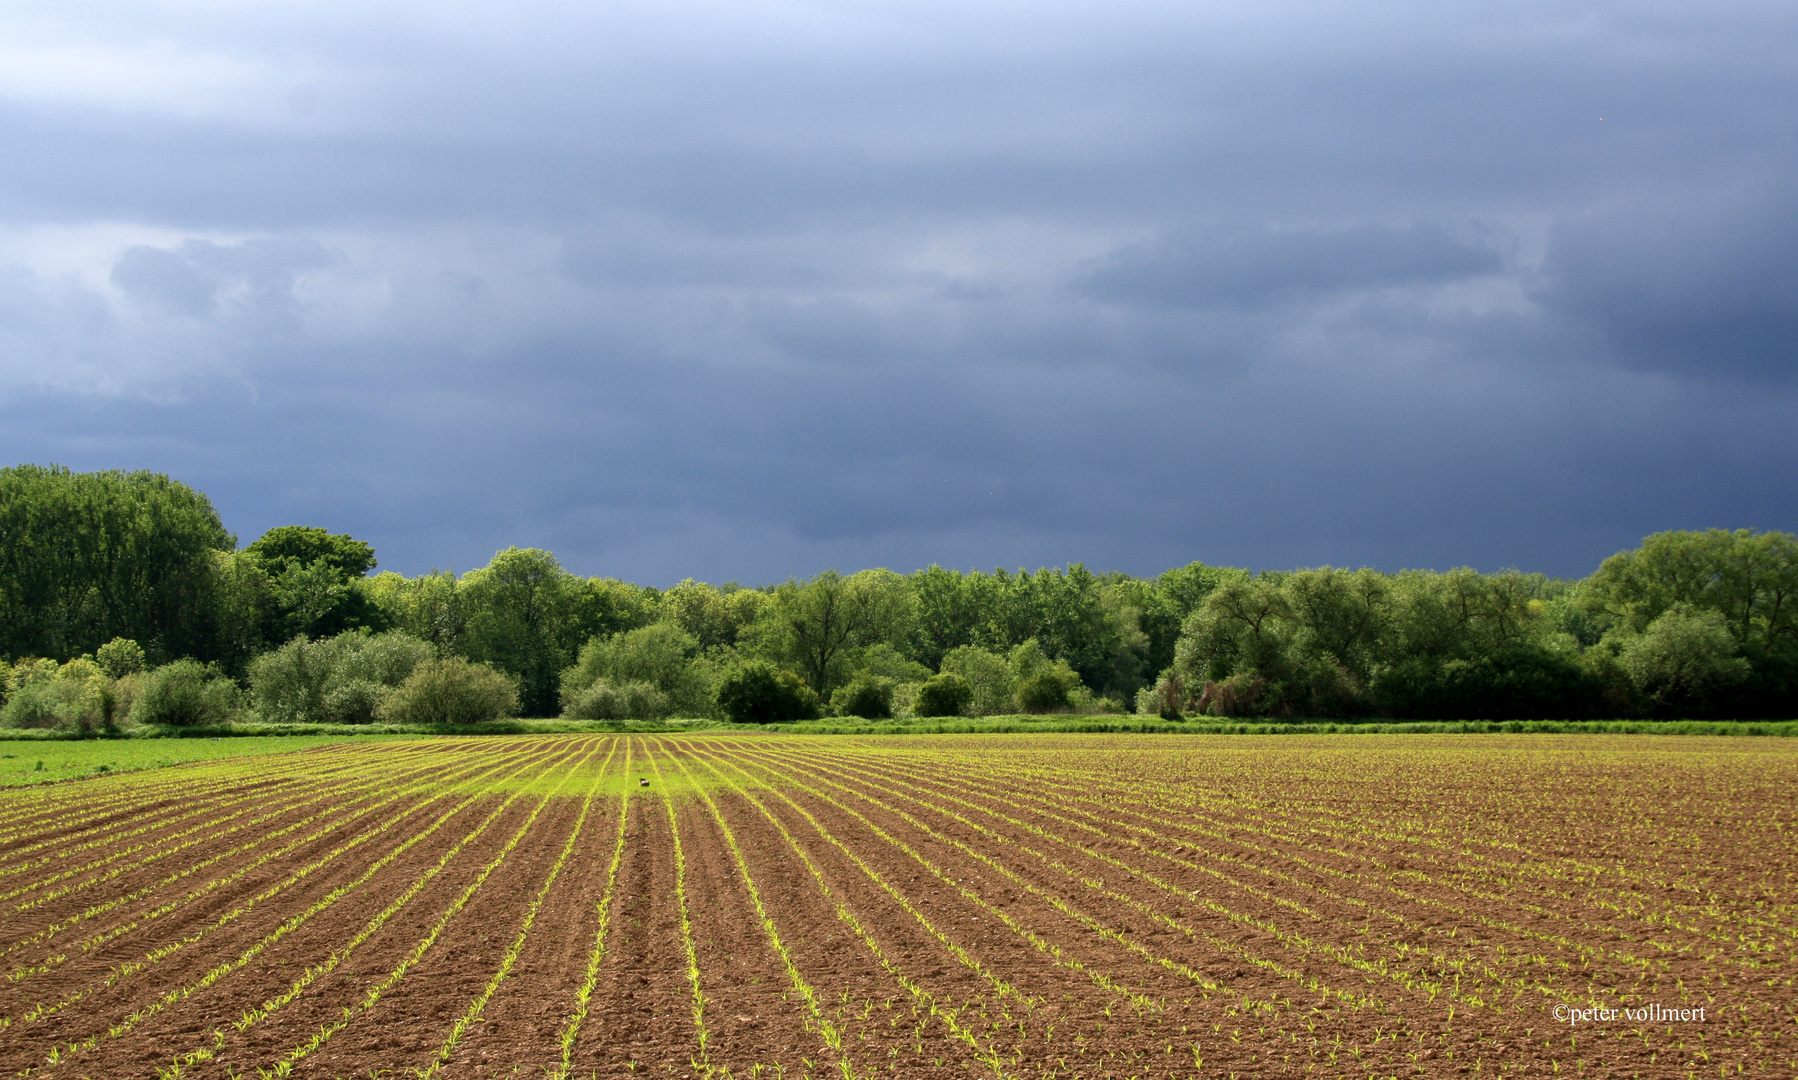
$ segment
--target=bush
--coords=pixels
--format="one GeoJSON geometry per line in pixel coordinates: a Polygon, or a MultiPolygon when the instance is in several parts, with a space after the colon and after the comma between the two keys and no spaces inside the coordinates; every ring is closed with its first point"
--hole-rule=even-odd
{"type": "Polygon", "coordinates": [[[1137,694],[1137,713],[1157,716],[1170,721],[1184,720],[1184,711],[1187,706],[1187,689],[1185,679],[1177,670],[1169,669],[1154,686],[1141,689],[1137,694]]]}
{"type": "Polygon", "coordinates": [[[863,675],[856,678],[833,694],[831,701],[833,711],[837,716],[857,717],[868,719],[886,719],[894,716],[894,684],[892,680],[880,677],[863,675]]]}
{"type": "Polygon", "coordinates": [[[1656,715],[1669,716],[1705,712],[1722,691],[1746,680],[1751,672],[1720,612],[1677,605],[1655,619],[1641,634],[1626,639],[1616,658],[1638,694],[1651,705],[1656,715]]]}
{"type": "Polygon", "coordinates": [[[650,684],[666,699],[668,712],[678,709],[686,716],[709,713],[712,696],[709,680],[709,665],[699,663],[699,641],[677,625],[663,621],[606,638],[593,638],[581,649],[575,664],[563,671],[559,680],[564,711],[590,686],[601,679],[619,687],[632,683],[650,684]]]}
{"type": "Polygon", "coordinates": [[[432,725],[459,725],[485,722],[517,714],[520,686],[515,678],[485,665],[456,658],[423,662],[397,687],[386,694],[378,710],[379,718],[390,723],[432,725]]]}
{"type": "Polygon", "coordinates": [[[1070,703],[1069,689],[1064,680],[1053,671],[1043,671],[1025,679],[1019,684],[1016,694],[1021,711],[1036,714],[1048,713],[1068,708],[1070,703]]]}
{"type": "Polygon", "coordinates": [[[251,661],[248,674],[252,699],[263,718],[276,722],[306,723],[327,722],[366,722],[377,714],[379,700],[435,655],[431,644],[400,631],[371,635],[354,631],[315,641],[301,636],[251,661]]]}
{"type": "Polygon", "coordinates": [[[1224,717],[1264,716],[1280,711],[1270,705],[1271,696],[1266,679],[1251,671],[1235,674],[1222,681],[1206,681],[1196,703],[1198,710],[1205,715],[1224,717]]]}
{"type": "Polygon", "coordinates": [[[396,687],[405,681],[419,665],[436,657],[435,648],[427,642],[406,633],[396,631],[369,635],[354,633],[340,635],[336,640],[342,643],[342,654],[332,668],[332,679],[347,682],[361,682],[385,688],[396,687]]]}
{"type": "Polygon", "coordinates": [[[973,689],[966,680],[953,673],[941,673],[926,681],[919,690],[914,707],[915,714],[922,717],[959,716],[963,714],[973,698],[973,689]]]}
{"type": "Polygon", "coordinates": [[[729,719],[737,723],[765,724],[817,718],[820,712],[817,695],[792,672],[775,670],[772,665],[759,661],[752,661],[731,669],[719,683],[716,694],[718,706],[729,719]]]}
{"type": "Polygon", "coordinates": [[[1016,702],[1014,691],[1017,680],[1011,664],[1004,656],[976,646],[962,646],[948,652],[941,662],[941,673],[957,675],[969,684],[973,695],[966,710],[976,715],[1006,714],[1014,711],[1016,702]]]}
{"type": "Polygon", "coordinates": [[[1535,646],[1523,646],[1491,654],[1444,660],[1420,657],[1409,658],[1377,674],[1374,685],[1380,711],[1396,718],[1437,719],[1568,719],[1599,712],[1600,682],[1572,658],[1535,646]]]}
{"type": "Polygon", "coordinates": [[[190,659],[182,659],[152,670],[143,676],[129,718],[133,723],[175,726],[212,726],[229,722],[238,711],[240,700],[239,688],[215,668],[190,659]]]}
{"type": "Polygon", "coordinates": [[[0,711],[0,723],[13,728],[57,729],[67,731],[85,731],[93,729],[93,716],[98,711],[85,682],[52,678],[32,681],[13,693],[0,711]]]}
{"type": "Polygon", "coordinates": [[[145,667],[145,653],[136,641],[120,637],[116,637],[96,650],[94,659],[98,667],[108,678],[117,679],[142,672],[145,667]]]}
{"type": "Polygon", "coordinates": [[[327,693],[323,705],[323,714],[326,722],[337,724],[365,724],[374,722],[378,715],[380,705],[389,691],[388,687],[366,680],[350,680],[338,684],[327,693]]]}
{"type": "Polygon", "coordinates": [[[617,684],[605,679],[597,679],[571,696],[565,694],[563,714],[566,718],[597,721],[659,720],[669,716],[671,709],[667,696],[649,682],[629,681],[617,684]]]}

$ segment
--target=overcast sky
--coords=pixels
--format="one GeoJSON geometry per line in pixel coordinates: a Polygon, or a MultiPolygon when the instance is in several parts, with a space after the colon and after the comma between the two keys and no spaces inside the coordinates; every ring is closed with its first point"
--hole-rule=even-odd
{"type": "Polygon", "coordinates": [[[385,569],[476,568],[506,545],[548,547],[572,570],[664,586],[684,577],[757,583],[836,568],[1086,564],[1147,575],[1190,561],[1257,566],[1512,567],[1577,576],[1654,530],[1711,527],[1798,530],[1798,6],[1767,3],[926,2],[288,3],[25,2],[0,6],[0,461],[164,471],[207,492],[243,543],[279,524],[315,524],[373,542],[385,569]]]}

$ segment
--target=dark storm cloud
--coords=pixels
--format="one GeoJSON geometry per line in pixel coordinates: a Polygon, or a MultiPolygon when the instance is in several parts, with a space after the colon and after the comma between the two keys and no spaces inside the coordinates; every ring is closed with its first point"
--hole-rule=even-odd
{"type": "Polygon", "coordinates": [[[1568,221],[1557,229],[1550,246],[1544,299],[1562,318],[1597,330],[1618,362],[1635,368],[1676,373],[1694,377],[1789,382],[1798,380],[1798,190],[1785,190],[1681,199],[1638,197],[1568,221]]]}
{"type": "Polygon", "coordinates": [[[529,5],[509,13],[398,3],[146,13],[128,5],[70,3],[63,20],[0,21],[0,304],[0,456],[76,467],[159,467],[211,492],[241,535],[297,520],[366,535],[392,569],[477,566],[506,543],[545,545],[576,569],[666,584],[686,575],[759,581],[836,567],[1087,563],[1148,573],[1192,559],[1252,564],[1515,565],[1574,574],[1659,527],[1798,527],[1793,342],[1798,333],[1797,16],[1787,7],[1267,5],[1250,8],[1053,6],[529,5]]]}
{"type": "Polygon", "coordinates": [[[1116,252],[1090,273],[1085,286],[1091,295],[1109,301],[1179,307],[1252,306],[1344,290],[1451,281],[1496,272],[1502,266],[1501,254],[1489,246],[1458,240],[1437,225],[1413,224],[1400,228],[1370,224],[1330,230],[1260,231],[1248,234],[1182,236],[1116,252]]]}

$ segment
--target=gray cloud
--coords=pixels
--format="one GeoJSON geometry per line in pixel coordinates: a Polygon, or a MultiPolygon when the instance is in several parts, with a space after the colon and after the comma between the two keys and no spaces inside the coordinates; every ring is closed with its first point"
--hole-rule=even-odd
{"type": "Polygon", "coordinates": [[[1193,308],[1216,306],[1254,306],[1347,290],[1451,281],[1499,272],[1504,262],[1493,246],[1456,239],[1438,225],[1423,223],[1402,227],[1363,225],[1325,230],[1263,230],[1252,233],[1186,235],[1130,247],[1110,255],[1091,270],[1084,284],[1089,295],[1108,301],[1193,308]]]}
{"type": "Polygon", "coordinates": [[[1568,220],[1557,229],[1550,248],[1544,301],[1570,322],[1596,329],[1622,365],[1706,377],[1789,382],[1798,379],[1798,191],[1788,190],[1682,199],[1640,197],[1568,220]]]}
{"type": "Polygon", "coordinates": [[[394,569],[477,565],[506,543],[551,546],[574,568],[665,584],[687,575],[761,581],[828,567],[1087,563],[1148,573],[1194,558],[1252,564],[1515,565],[1574,574],[1658,527],[1798,527],[1792,344],[1796,336],[1798,14],[1770,4],[1706,11],[1606,4],[1336,9],[1306,2],[1246,9],[945,6],[553,5],[500,15],[403,3],[146,15],[129,5],[74,0],[56,19],[0,22],[0,142],[0,456],[81,467],[161,467],[211,492],[241,534],[299,520],[365,535],[394,569]]]}

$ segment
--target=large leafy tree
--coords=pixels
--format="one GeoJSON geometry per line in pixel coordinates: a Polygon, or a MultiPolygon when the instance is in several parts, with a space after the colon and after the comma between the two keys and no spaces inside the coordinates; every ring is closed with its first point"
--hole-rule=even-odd
{"type": "Polygon", "coordinates": [[[321,528],[304,526],[282,526],[271,529],[245,548],[243,553],[260,565],[268,580],[275,607],[272,636],[281,641],[295,636],[328,637],[353,629],[381,630],[388,624],[384,612],[373,602],[363,577],[377,566],[373,546],[345,534],[332,534],[321,528]]]}
{"type": "Polygon", "coordinates": [[[526,715],[553,716],[559,707],[558,682],[561,671],[573,661],[579,645],[586,640],[578,619],[584,582],[565,571],[547,550],[513,548],[498,552],[486,567],[467,573],[459,584],[467,620],[465,643],[467,656],[512,674],[521,681],[520,703],[526,715]]]}
{"type": "Polygon", "coordinates": [[[888,570],[869,570],[846,576],[830,569],[805,582],[788,581],[777,588],[758,630],[760,649],[792,665],[818,695],[824,696],[844,676],[843,662],[852,649],[905,640],[913,623],[916,601],[904,578],[888,570]]]}
{"type": "Polygon", "coordinates": [[[1618,553],[1605,560],[1582,592],[1582,601],[1616,624],[1638,634],[1676,605],[1718,611],[1728,632],[1740,646],[1798,644],[1798,538],[1789,533],[1713,529],[1704,531],[1673,531],[1650,535],[1638,549],[1618,553]]]}
{"type": "Polygon", "coordinates": [[[117,636],[140,641],[158,658],[209,653],[209,614],[217,553],[236,547],[205,495],[162,474],[144,471],[79,473],[57,466],[23,465],[0,470],[0,655],[67,658],[91,651],[117,636]]]}

